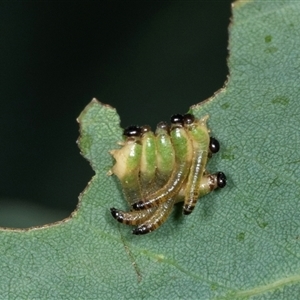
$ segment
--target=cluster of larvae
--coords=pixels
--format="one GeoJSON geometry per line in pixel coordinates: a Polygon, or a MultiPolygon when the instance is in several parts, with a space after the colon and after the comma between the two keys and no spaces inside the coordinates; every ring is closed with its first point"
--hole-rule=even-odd
{"type": "Polygon", "coordinates": [[[155,230],[164,223],[170,214],[174,204],[183,200],[183,212],[186,216],[192,212],[199,198],[207,194],[218,187],[223,188],[226,184],[226,176],[221,172],[210,174],[205,170],[208,159],[215,153],[219,151],[219,142],[214,138],[210,137],[206,123],[208,116],[198,119],[191,114],[179,115],[181,114],[172,115],[170,127],[166,122],[159,122],[154,134],[149,126],[130,126],[124,130],[125,140],[122,144],[122,148],[114,150],[110,152],[117,162],[109,172],[116,175],[120,181],[125,196],[131,208],[128,212],[122,211],[111,207],[111,215],[122,224],[137,226],[131,233],[138,235],[148,233],[155,230]]]}

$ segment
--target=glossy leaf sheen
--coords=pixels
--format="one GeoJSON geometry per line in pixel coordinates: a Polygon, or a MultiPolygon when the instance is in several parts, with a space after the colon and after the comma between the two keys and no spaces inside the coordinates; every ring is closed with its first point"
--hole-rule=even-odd
{"type": "Polygon", "coordinates": [[[234,10],[233,24],[230,28],[230,77],[226,86],[209,101],[193,107],[189,110],[198,117],[210,114],[208,125],[221,144],[221,150],[209,163],[208,169],[212,172],[222,170],[228,177],[228,186],[224,189],[213,192],[200,201],[191,215],[186,217],[182,216],[179,204],[167,222],[158,230],[145,236],[132,236],[129,227],[118,224],[110,215],[109,207],[127,208],[117,179],[105,175],[114,163],[108,151],[115,148],[122,135],[116,111],[93,100],[79,116],[81,128],[80,148],[85,157],[89,160],[96,174],[82,195],[78,209],[71,218],[58,224],[25,231],[1,230],[0,235],[0,263],[1,271],[0,292],[3,299],[14,297],[20,299],[124,299],[150,298],[171,299],[177,298],[198,299],[297,299],[300,294],[300,170],[300,51],[300,4],[296,1],[237,1],[234,10]]]}

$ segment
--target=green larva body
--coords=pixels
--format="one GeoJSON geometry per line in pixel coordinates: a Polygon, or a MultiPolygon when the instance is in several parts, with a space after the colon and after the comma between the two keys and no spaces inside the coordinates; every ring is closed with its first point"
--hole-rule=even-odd
{"type": "Polygon", "coordinates": [[[159,123],[154,134],[148,126],[138,127],[132,126],[124,131],[126,138],[122,148],[110,151],[116,161],[110,173],[116,175],[119,179],[128,202],[133,210],[125,212],[111,207],[111,212],[114,218],[123,224],[137,226],[132,232],[137,235],[152,232],[164,223],[172,210],[174,203],[184,201],[183,214],[191,214],[199,198],[207,194],[218,187],[224,187],[227,179],[223,173],[207,174],[206,165],[210,154],[218,152],[219,143],[214,139],[212,140],[218,144],[211,147],[211,140],[206,123],[208,115],[199,120],[190,114],[186,115],[173,115],[170,130],[165,122],[159,123]]]}

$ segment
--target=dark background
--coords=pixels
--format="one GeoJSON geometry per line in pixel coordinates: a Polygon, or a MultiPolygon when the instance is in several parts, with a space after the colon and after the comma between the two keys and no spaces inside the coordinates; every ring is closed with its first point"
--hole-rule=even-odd
{"type": "Polygon", "coordinates": [[[38,1],[0,2],[1,37],[0,44],[0,98],[0,139],[1,143],[0,162],[0,226],[24,227],[42,224],[67,217],[76,207],[79,194],[94,174],[86,159],[80,156],[76,141],[78,137],[78,126],[76,118],[93,97],[116,108],[122,119],[122,127],[132,124],[149,124],[153,126],[161,120],[167,120],[172,113],[185,113],[190,106],[209,97],[224,84],[228,71],[226,66],[228,31],[230,13],[230,1],[122,1],[101,2],[44,2],[38,1]]]}

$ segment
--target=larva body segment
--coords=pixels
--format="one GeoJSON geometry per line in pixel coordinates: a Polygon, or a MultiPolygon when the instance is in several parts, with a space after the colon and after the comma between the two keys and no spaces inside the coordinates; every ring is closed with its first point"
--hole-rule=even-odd
{"type": "MultiPolygon", "coordinates": [[[[199,187],[200,185],[199,191],[199,195],[198,197],[200,198],[204,196],[212,191],[217,188],[221,188],[225,186],[226,176],[221,172],[219,172],[215,174],[204,174],[201,179],[200,182],[199,187]],[[221,183],[223,182],[224,184],[221,183]]],[[[186,194],[186,184],[184,184],[181,189],[177,196],[176,195],[175,203],[182,202],[185,200],[186,194]]]]}
{"type": "Polygon", "coordinates": [[[174,198],[171,198],[157,207],[155,213],[151,215],[149,219],[148,219],[132,231],[133,234],[137,235],[146,234],[153,231],[159,227],[166,221],[172,210],[175,200],[174,198]]]}
{"type": "Polygon", "coordinates": [[[136,226],[141,224],[151,217],[151,215],[153,215],[157,209],[157,207],[153,207],[148,209],[136,211],[132,211],[126,212],[113,208],[111,208],[111,213],[114,218],[119,222],[127,225],[131,225],[136,226]]]}
{"type": "Polygon", "coordinates": [[[120,149],[113,150],[110,152],[115,159],[116,163],[110,171],[117,176],[120,181],[125,196],[129,204],[131,204],[139,200],[142,196],[139,178],[140,163],[142,152],[142,147],[139,141],[139,137],[128,137],[125,142],[124,146],[120,149]]]}
{"type": "Polygon", "coordinates": [[[141,146],[142,144],[142,152],[140,164],[140,183],[142,190],[148,189],[154,182],[156,171],[156,147],[155,138],[154,134],[149,126],[143,126],[142,129],[141,146]]]}
{"type": "Polygon", "coordinates": [[[111,207],[111,215],[122,224],[138,226],[132,232],[137,235],[149,233],[161,226],[169,216],[175,203],[184,201],[184,215],[192,212],[198,199],[216,188],[223,188],[226,184],[226,177],[223,173],[209,174],[205,170],[208,159],[215,153],[219,151],[219,142],[215,139],[209,137],[209,131],[206,126],[208,115],[199,120],[189,113],[185,115],[174,115],[171,119],[171,128],[164,122],[159,123],[154,136],[149,126],[130,126],[124,130],[125,141],[122,148],[111,152],[116,161],[109,174],[114,173],[119,179],[126,197],[133,210],[126,212],[111,207]]]}
{"type": "MultiPolygon", "coordinates": [[[[157,125],[155,136],[146,129],[144,132],[141,140],[142,144],[142,151],[141,160],[140,177],[142,194],[144,197],[163,187],[172,173],[175,163],[175,156],[173,147],[169,133],[167,123],[162,122],[157,125]],[[154,143],[154,157],[155,161],[153,163],[153,141],[154,143]],[[147,146],[143,144],[147,142],[147,146]],[[154,174],[156,178],[153,178],[154,174]]],[[[142,224],[154,214],[160,215],[162,211],[157,211],[157,207],[151,207],[151,208],[126,212],[111,207],[111,213],[114,218],[121,223],[134,226],[142,224]]]]}
{"type": "MultiPolygon", "coordinates": [[[[189,119],[190,122],[185,122],[185,127],[192,142],[193,148],[193,158],[189,174],[186,185],[185,192],[185,197],[183,209],[183,214],[190,214],[193,210],[198,200],[201,188],[201,184],[200,183],[207,163],[209,148],[210,139],[206,123],[208,116],[206,116],[199,120],[193,118],[193,120],[189,119]]],[[[186,115],[186,116],[190,117],[192,115],[186,115]]]]}
{"type": "MultiPolygon", "coordinates": [[[[170,214],[175,203],[184,201],[185,196],[186,192],[186,186],[184,183],[179,193],[174,197],[168,200],[157,207],[153,207],[146,210],[132,211],[131,214],[136,214],[140,212],[146,212],[155,209],[149,216],[148,218],[144,218],[142,222],[138,222],[139,226],[132,231],[133,234],[138,235],[149,233],[155,230],[161,226],[167,219],[170,214]]],[[[207,194],[213,190],[218,187],[218,174],[208,174],[203,176],[200,181],[200,186],[199,197],[203,196],[207,194]]],[[[131,224],[129,225],[136,225],[138,224],[131,224]]]]}
{"type": "Polygon", "coordinates": [[[171,130],[170,134],[175,154],[175,166],[170,178],[164,187],[149,195],[145,197],[145,199],[135,203],[132,206],[134,210],[144,209],[159,205],[164,202],[176,195],[179,191],[183,182],[187,178],[191,164],[193,154],[191,142],[186,131],[182,125],[178,123],[172,123],[171,130]]]}
{"type": "MultiPolygon", "coordinates": [[[[174,203],[183,202],[185,197],[186,191],[186,185],[184,184],[181,189],[177,196],[168,200],[160,205],[159,207],[152,207],[148,209],[136,211],[125,212],[111,207],[111,213],[114,218],[121,223],[126,225],[139,226],[135,229],[133,231],[134,234],[145,234],[155,230],[165,222],[169,215],[173,207],[174,203]]],[[[215,174],[207,174],[202,177],[200,183],[200,187],[199,198],[209,193],[216,188],[219,187],[220,178],[224,179],[225,178],[223,173],[219,173],[215,174]]]]}
{"type": "Polygon", "coordinates": [[[156,174],[156,184],[160,189],[168,181],[174,169],[175,165],[175,153],[169,133],[167,124],[164,122],[160,122],[157,126],[157,128],[155,133],[156,137],[155,142],[156,140],[156,167],[157,165],[156,174]]]}

